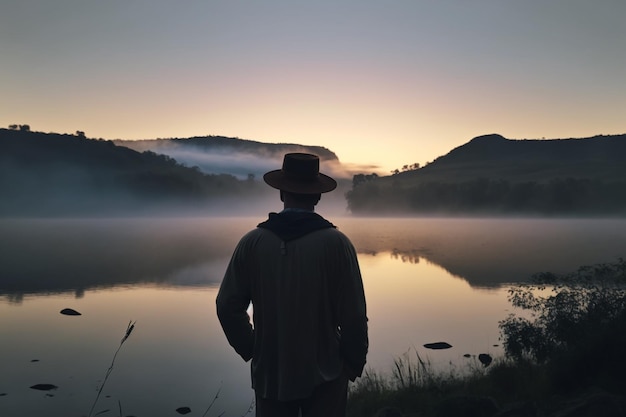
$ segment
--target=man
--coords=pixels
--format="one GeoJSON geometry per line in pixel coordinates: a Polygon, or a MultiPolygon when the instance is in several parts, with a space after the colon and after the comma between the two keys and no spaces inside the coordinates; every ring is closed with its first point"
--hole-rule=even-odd
{"type": "Polygon", "coordinates": [[[228,341],[245,361],[251,360],[252,385],[256,398],[256,415],[260,417],[303,416],[345,416],[348,380],[354,381],[363,372],[368,346],[366,306],[361,276],[355,250],[349,239],[313,210],[322,194],[336,189],[336,180],[319,172],[319,157],[310,154],[292,153],[284,156],[282,169],[265,173],[264,182],[278,190],[285,209],[279,213],[270,213],[268,219],[241,239],[232,256],[216,300],[218,316],[228,341]],[[250,302],[253,308],[253,327],[247,312],[250,302]]]}

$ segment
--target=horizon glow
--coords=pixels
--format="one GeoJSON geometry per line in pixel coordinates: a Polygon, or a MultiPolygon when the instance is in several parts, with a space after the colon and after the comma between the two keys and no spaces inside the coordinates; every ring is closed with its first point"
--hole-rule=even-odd
{"type": "Polygon", "coordinates": [[[164,1],[85,4],[77,0],[62,0],[53,6],[42,0],[7,5],[0,18],[0,53],[7,58],[0,64],[0,125],[29,124],[34,131],[67,133],[83,130],[89,138],[146,139],[216,135],[273,143],[285,142],[326,147],[337,154],[341,162],[385,174],[406,164],[429,162],[477,136],[496,132],[509,139],[563,138],[626,133],[623,115],[626,108],[626,56],[621,52],[626,33],[626,3],[590,3],[559,0],[547,4],[538,1],[510,4],[486,0],[471,5],[460,1],[395,3],[391,6],[371,1],[364,2],[297,4],[276,0],[260,4],[232,1],[171,3],[164,1]]]}

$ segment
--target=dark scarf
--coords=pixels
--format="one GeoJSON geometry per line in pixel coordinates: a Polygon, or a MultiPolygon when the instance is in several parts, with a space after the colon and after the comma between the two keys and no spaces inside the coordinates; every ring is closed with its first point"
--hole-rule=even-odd
{"type": "Polygon", "coordinates": [[[327,228],[335,228],[335,226],[321,216],[314,212],[296,211],[289,211],[280,213],[269,213],[269,219],[257,225],[257,227],[268,229],[281,238],[284,242],[296,239],[314,231],[327,228]]]}

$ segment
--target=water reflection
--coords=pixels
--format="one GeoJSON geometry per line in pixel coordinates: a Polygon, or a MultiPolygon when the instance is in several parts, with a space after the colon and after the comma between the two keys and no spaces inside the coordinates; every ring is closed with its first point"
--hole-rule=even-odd
{"type": "Polygon", "coordinates": [[[360,253],[376,253],[390,251],[398,255],[398,260],[413,261],[424,259],[442,267],[452,275],[465,279],[474,287],[497,287],[511,283],[527,281],[533,273],[548,271],[564,273],[576,270],[579,266],[605,262],[613,262],[626,254],[626,220],[621,219],[440,219],[360,219],[345,218],[336,223],[349,235],[360,253]]]}
{"type": "Polygon", "coordinates": [[[155,288],[109,289],[88,293],[86,297],[78,300],[66,295],[33,296],[21,306],[0,303],[0,326],[4,340],[0,347],[0,392],[5,393],[0,402],[0,416],[28,416],[45,415],[87,415],[130,318],[137,322],[133,332],[120,351],[94,414],[105,409],[117,410],[120,401],[125,415],[175,415],[175,408],[189,406],[196,415],[201,415],[221,385],[220,402],[216,404],[215,415],[228,409],[227,415],[243,415],[252,398],[247,365],[234,355],[222,336],[213,310],[216,289],[179,289],[159,287],[155,288]],[[40,383],[58,385],[51,398],[28,387],[40,383]],[[69,306],[81,312],[81,316],[63,316],[58,311],[69,306]]]}
{"type": "MultiPolygon", "coordinates": [[[[182,286],[215,286],[219,284],[227,261],[238,239],[263,218],[206,218],[200,219],[34,220],[0,220],[0,294],[18,303],[24,294],[70,292],[81,298],[88,289],[147,284],[182,286]]],[[[503,284],[527,280],[534,273],[543,271],[568,272],[584,264],[611,262],[624,255],[626,244],[626,220],[452,219],[383,219],[339,218],[333,220],[352,240],[361,255],[391,252],[396,260],[417,264],[422,259],[440,266],[452,275],[466,279],[473,287],[497,287],[503,284]]]]}
{"type": "Polygon", "coordinates": [[[370,319],[371,352],[368,358],[369,365],[377,369],[392,369],[393,359],[410,350],[415,351],[423,358],[427,358],[437,367],[447,367],[450,362],[462,365],[467,362],[464,355],[476,356],[481,353],[502,354],[499,345],[497,322],[507,316],[509,307],[506,297],[506,288],[475,290],[464,280],[452,276],[443,268],[430,262],[398,262],[393,251],[372,255],[361,256],[362,269],[367,272],[363,277],[368,303],[368,315],[370,319]],[[451,344],[453,348],[447,350],[433,351],[423,348],[424,344],[441,341],[451,344]]]}
{"type": "MultiPolygon", "coordinates": [[[[181,287],[144,284],[131,287],[99,288],[78,299],[69,294],[25,295],[27,301],[20,305],[0,302],[0,325],[4,341],[0,348],[0,366],[3,371],[0,391],[7,394],[0,402],[0,415],[35,416],[45,410],[53,415],[84,415],[91,405],[129,320],[137,321],[136,328],[120,352],[96,412],[106,409],[117,410],[119,400],[128,415],[160,415],[164,411],[187,405],[195,413],[206,408],[216,392],[222,387],[215,415],[227,410],[226,415],[243,415],[252,398],[248,366],[228,346],[213,311],[217,287],[181,287]],[[59,386],[51,398],[28,388],[38,382],[59,386]],[[67,316],[59,313],[65,308],[76,309],[82,316],[67,316]]],[[[412,349],[435,366],[447,369],[451,361],[461,368],[468,360],[462,355],[488,353],[497,356],[497,321],[505,316],[508,305],[503,290],[474,290],[464,280],[450,276],[443,268],[430,262],[399,262],[391,252],[381,252],[374,255],[360,254],[370,321],[370,350],[367,367],[385,373],[393,368],[393,360],[412,349]],[[443,351],[425,351],[423,344],[439,340],[448,342],[454,347],[443,351]]]]}
{"type": "Polygon", "coordinates": [[[24,294],[40,293],[73,292],[77,298],[84,296],[84,290],[143,284],[217,286],[221,280],[225,265],[239,236],[249,229],[252,219],[139,219],[89,220],[0,220],[0,294],[6,294],[14,301],[19,301],[24,294]]]}

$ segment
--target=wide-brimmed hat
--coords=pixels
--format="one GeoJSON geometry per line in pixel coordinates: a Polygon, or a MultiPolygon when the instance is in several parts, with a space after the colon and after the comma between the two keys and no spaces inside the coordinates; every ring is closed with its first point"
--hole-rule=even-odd
{"type": "Polygon", "coordinates": [[[266,183],[272,187],[281,190],[294,193],[307,194],[314,194],[330,192],[336,188],[337,184],[333,178],[319,172],[319,156],[305,153],[289,153],[284,155],[282,169],[278,170],[274,170],[266,173],[263,178],[266,183]]]}

